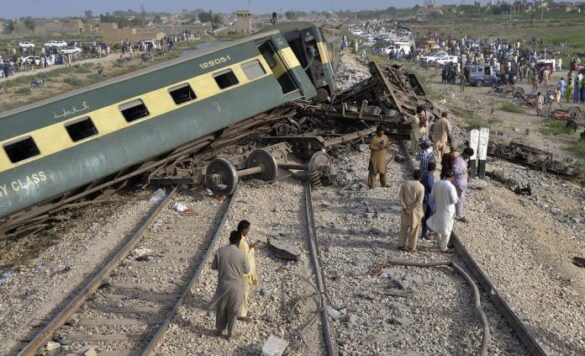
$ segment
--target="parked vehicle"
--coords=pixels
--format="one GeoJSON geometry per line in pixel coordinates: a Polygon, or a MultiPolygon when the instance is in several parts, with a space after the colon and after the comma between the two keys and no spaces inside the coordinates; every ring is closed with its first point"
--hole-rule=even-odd
{"type": "Polygon", "coordinates": [[[391,53],[398,54],[402,57],[407,56],[409,56],[411,52],[412,44],[411,42],[407,42],[397,41],[383,50],[386,52],[384,53],[388,55],[391,53]]]}
{"type": "Polygon", "coordinates": [[[76,47],[72,46],[74,47],[70,47],[64,48],[61,52],[61,53],[66,54],[81,54],[83,49],[76,47]]]}
{"type": "Polygon", "coordinates": [[[37,56],[28,56],[23,59],[28,65],[35,64],[33,65],[40,66],[41,64],[41,57],[37,56]]]}
{"type": "Polygon", "coordinates": [[[445,56],[447,53],[443,51],[439,52],[433,52],[425,56],[421,56],[420,59],[423,63],[430,63],[435,61],[436,59],[436,58],[445,56]]]}
{"type": "Polygon", "coordinates": [[[438,56],[433,59],[433,62],[438,64],[440,65],[444,65],[448,63],[453,63],[455,64],[459,62],[459,60],[457,56],[454,56],[446,54],[444,55],[438,56]]]}
{"type": "Polygon", "coordinates": [[[63,48],[68,46],[67,42],[63,41],[59,41],[51,40],[44,44],[44,47],[54,47],[63,48]]]}
{"type": "Polygon", "coordinates": [[[482,65],[467,65],[464,69],[467,81],[470,85],[480,87],[486,85],[491,85],[500,81],[497,75],[495,68],[487,63],[482,65]]]}
{"type": "Polygon", "coordinates": [[[31,42],[27,41],[23,41],[19,42],[19,47],[23,48],[27,48],[27,49],[36,47],[35,46],[35,44],[31,42]]]}

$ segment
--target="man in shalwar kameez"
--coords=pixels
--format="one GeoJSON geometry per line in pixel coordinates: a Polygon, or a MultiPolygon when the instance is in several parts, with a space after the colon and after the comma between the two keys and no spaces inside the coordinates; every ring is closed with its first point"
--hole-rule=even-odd
{"type": "Polygon", "coordinates": [[[375,187],[375,180],[377,175],[380,174],[380,183],[382,187],[386,186],[387,155],[386,150],[389,144],[389,139],[384,133],[382,128],[378,127],[375,135],[372,139],[369,146],[371,153],[369,165],[368,185],[371,190],[375,187]]]}
{"type": "Polygon", "coordinates": [[[424,191],[424,186],[419,182],[420,178],[420,171],[414,171],[412,179],[405,182],[402,185],[399,192],[399,199],[403,209],[401,217],[400,237],[399,242],[399,248],[405,250],[416,251],[417,241],[421,228],[421,224],[424,213],[423,207],[424,191]]]}
{"type": "Polygon", "coordinates": [[[429,112],[425,110],[421,105],[416,108],[417,114],[411,119],[411,150],[416,153],[419,149],[419,145],[421,141],[429,138],[429,134],[428,130],[429,126],[433,124],[433,115],[429,112]]]}
{"type": "Polygon", "coordinates": [[[471,147],[466,147],[460,156],[457,156],[453,162],[452,170],[453,174],[453,185],[455,186],[458,196],[458,200],[456,206],[456,219],[461,222],[466,223],[468,222],[464,215],[464,204],[465,200],[468,181],[468,162],[470,157],[474,155],[474,151],[471,147]]]}
{"type": "Polygon", "coordinates": [[[448,144],[451,138],[451,126],[447,118],[448,115],[447,112],[443,112],[441,118],[433,124],[431,136],[433,143],[433,147],[436,160],[440,160],[444,154],[448,151],[448,144]]]}
{"type": "Polygon", "coordinates": [[[241,238],[241,234],[236,231],[232,231],[230,238],[230,244],[219,249],[216,253],[212,262],[211,268],[218,271],[218,283],[215,294],[211,303],[211,308],[215,308],[216,320],[216,327],[217,335],[221,336],[224,330],[227,328],[229,338],[233,337],[233,331],[244,297],[244,276],[250,272],[250,267],[245,254],[238,248],[241,238]]]}
{"type": "Polygon", "coordinates": [[[453,178],[453,172],[447,172],[444,179],[435,183],[432,189],[431,196],[434,200],[435,206],[435,213],[427,220],[427,224],[430,229],[436,233],[438,237],[437,241],[439,249],[443,252],[447,251],[448,244],[454,224],[455,210],[455,204],[457,203],[458,199],[457,191],[451,182],[453,178]]]}
{"type": "Polygon", "coordinates": [[[242,236],[239,246],[240,250],[246,255],[251,271],[244,276],[244,298],[238,315],[238,319],[243,320],[247,320],[247,317],[249,309],[249,294],[252,285],[258,285],[258,278],[256,270],[255,255],[255,250],[256,244],[248,245],[247,236],[251,229],[251,224],[246,219],[239,222],[237,229],[242,236]]]}

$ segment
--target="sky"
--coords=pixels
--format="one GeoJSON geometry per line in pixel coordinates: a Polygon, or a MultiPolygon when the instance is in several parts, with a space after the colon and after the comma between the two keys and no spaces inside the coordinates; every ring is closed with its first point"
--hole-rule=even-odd
{"type": "MultiPolygon", "coordinates": [[[[183,9],[193,10],[199,8],[225,12],[248,8],[248,0],[219,0],[211,1],[189,0],[15,0],[1,0],[0,13],[0,18],[11,18],[27,16],[38,17],[52,17],[83,16],[84,10],[92,10],[95,16],[109,11],[133,9],[138,11],[143,4],[146,11],[158,11],[179,12],[183,9]]],[[[282,12],[289,10],[337,10],[384,9],[391,6],[402,7],[409,7],[422,2],[422,0],[249,0],[252,13],[268,13],[273,11],[282,12]]]]}

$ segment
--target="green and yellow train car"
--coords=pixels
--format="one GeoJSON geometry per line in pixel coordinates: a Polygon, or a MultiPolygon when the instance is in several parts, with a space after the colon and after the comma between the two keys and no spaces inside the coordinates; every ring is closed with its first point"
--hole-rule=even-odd
{"type": "Polygon", "coordinates": [[[283,36],[277,31],[271,31],[188,57],[184,57],[24,107],[0,114],[0,218],[21,210],[51,200],[75,189],[172,150],[177,147],[290,101],[303,98],[309,100],[316,96],[316,90],[283,36]]]}
{"type": "Polygon", "coordinates": [[[277,29],[281,32],[304,69],[307,75],[311,80],[318,91],[318,97],[320,101],[324,101],[329,95],[333,95],[336,91],[334,69],[332,63],[332,54],[320,29],[314,23],[308,22],[283,22],[274,25],[267,28],[267,30],[277,29]]]}

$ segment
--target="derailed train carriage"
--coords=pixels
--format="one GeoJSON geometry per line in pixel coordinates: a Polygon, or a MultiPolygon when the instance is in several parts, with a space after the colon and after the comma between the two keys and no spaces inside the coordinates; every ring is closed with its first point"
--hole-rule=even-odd
{"type": "Polygon", "coordinates": [[[47,212],[74,191],[153,158],[207,135],[293,100],[302,99],[310,100],[316,96],[316,89],[280,31],[269,31],[201,53],[171,61],[66,94],[0,114],[0,213],[2,226],[0,232],[9,230],[12,225],[6,223],[11,215],[24,209],[31,212],[25,218],[33,218],[47,212]],[[37,211],[31,208],[41,204],[44,208],[37,211]]]}
{"type": "Polygon", "coordinates": [[[283,35],[297,58],[300,62],[307,75],[317,89],[319,101],[325,101],[327,97],[333,95],[336,91],[334,68],[334,63],[337,52],[333,41],[338,39],[331,38],[328,42],[324,37],[321,29],[315,23],[298,21],[300,22],[284,22],[269,27],[266,29],[278,29],[283,35]]]}

